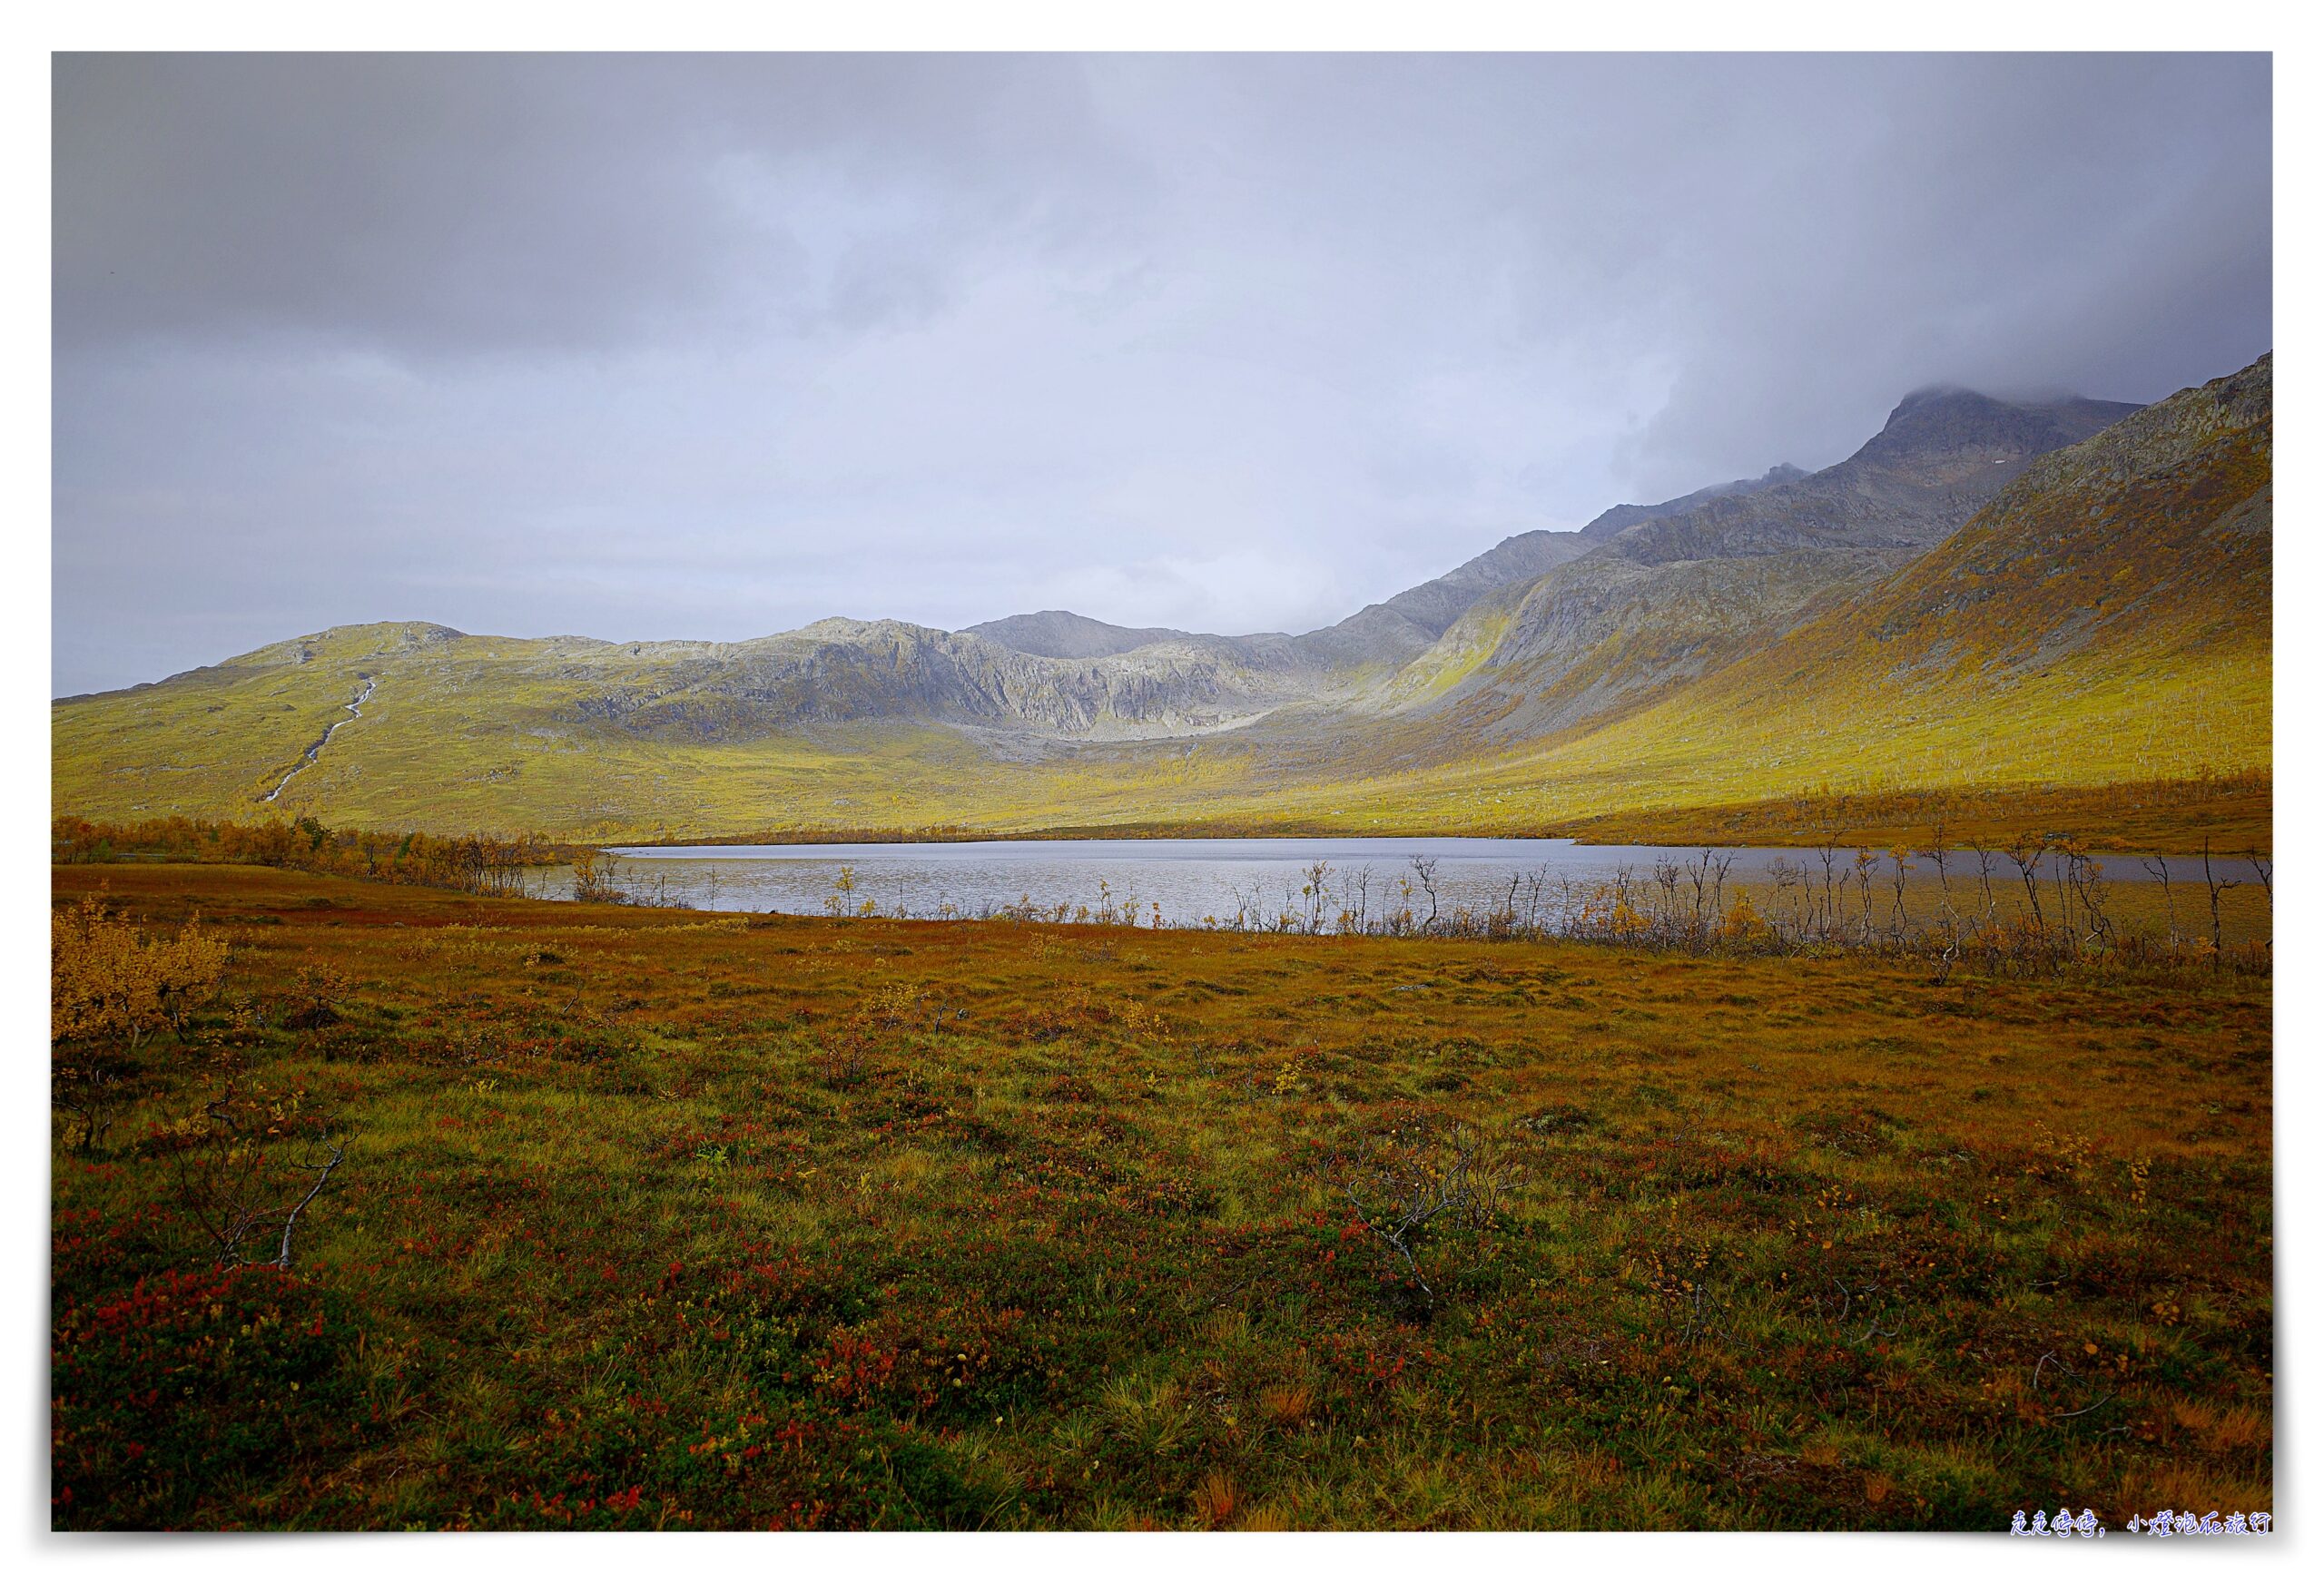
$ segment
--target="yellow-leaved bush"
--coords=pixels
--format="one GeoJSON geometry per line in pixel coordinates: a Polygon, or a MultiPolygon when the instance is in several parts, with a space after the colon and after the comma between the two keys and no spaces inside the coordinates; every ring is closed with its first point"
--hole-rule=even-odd
{"type": "Polygon", "coordinates": [[[171,939],[143,929],[133,918],[111,909],[101,895],[90,894],[75,908],[56,911],[52,918],[52,1043],[114,1043],[132,1054],[162,1027],[181,1030],[187,1017],[216,996],[229,955],[225,939],[202,929],[197,916],[171,939]]]}

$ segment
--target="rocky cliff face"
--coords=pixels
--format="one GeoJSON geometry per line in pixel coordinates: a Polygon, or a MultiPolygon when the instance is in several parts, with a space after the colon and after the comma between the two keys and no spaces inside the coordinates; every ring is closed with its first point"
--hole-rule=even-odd
{"type": "Polygon", "coordinates": [[[1498,591],[1474,603],[1443,638],[1375,699],[1383,707],[1459,710],[1502,740],[1558,731],[1643,702],[1778,638],[1827,603],[1895,570],[1952,533],[2039,457],[2075,444],[2139,408],[2084,399],[2016,404],[1959,389],[1929,389],[1906,397],[1872,439],[1845,461],[1811,475],[1778,468],[1748,486],[1727,486],[1655,508],[1618,508],[1592,524],[1597,547],[1526,585],[1498,591]],[[1623,512],[1652,511],[1608,532],[1623,512]]]}
{"type": "Polygon", "coordinates": [[[487,666],[481,654],[467,656],[474,685],[490,685],[487,671],[530,691],[546,683],[563,697],[550,711],[559,720],[655,740],[723,742],[775,736],[797,726],[878,721],[939,722],[1067,738],[1113,740],[1200,734],[1246,722],[1298,694],[1287,677],[1192,643],[1174,639],[1112,655],[1070,659],[1026,654],[970,634],[950,634],[902,623],[836,620],[735,645],[606,644],[542,652],[503,642],[504,654],[487,666]]]}
{"type": "Polygon", "coordinates": [[[1984,674],[2035,667],[2143,639],[2182,655],[2224,639],[2264,638],[2270,628],[2272,585],[2272,356],[2230,377],[2181,392],[2073,447],[2038,459],[1959,532],[1861,604],[1856,624],[1890,673],[1974,662],[1984,674]]]}
{"type": "Polygon", "coordinates": [[[1805,471],[1789,464],[1777,464],[1759,477],[1711,486],[1657,505],[1621,504],[1610,508],[1580,530],[1578,536],[1589,545],[1602,543],[1622,531],[1640,523],[1680,513],[1717,499],[1745,496],[1807,477],[1805,471]]]}
{"type": "Polygon", "coordinates": [[[1822,471],[1745,495],[1723,497],[1626,528],[1608,541],[1608,551],[1643,565],[1773,553],[1799,548],[1919,548],[1935,543],[1955,529],[2036,457],[2074,444],[2139,409],[2132,405],[2076,399],[2029,405],[2008,403],[1966,390],[1932,389],[1908,396],[1893,412],[1882,430],[1850,457],[1822,471]]]}
{"type": "Polygon", "coordinates": [[[2272,693],[2272,358],[2266,356],[2235,375],[2181,392],[2071,446],[2042,455],[1943,543],[1620,727],[1618,739],[1689,740],[1706,752],[1767,759],[1779,775],[1834,732],[1874,752],[1900,739],[1942,743],[1919,771],[1932,782],[1974,779],[1982,760],[2043,752],[2061,772],[2102,757],[2130,777],[2184,772],[2191,763],[2246,762],[2270,742],[2272,693]]]}

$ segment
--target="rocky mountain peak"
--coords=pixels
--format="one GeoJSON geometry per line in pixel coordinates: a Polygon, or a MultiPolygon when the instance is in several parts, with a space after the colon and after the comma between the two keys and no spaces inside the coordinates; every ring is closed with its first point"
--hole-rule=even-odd
{"type": "Polygon", "coordinates": [[[1062,659],[1088,659],[1121,654],[1158,643],[1188,639],[1192,634],[1175,629],[1155,628],[1135,629],[1122,627],[1065,610],[1051,609],[1009,616],[968,627],[964,631],[1022,654],[1062,659]]]}
{"type": "Polygon", "coordinates": [[[1892,464],[1951,457],[1988,451],[1995,462],[2017,461],[2076,443],[2139,409],[2136,405],[2094,400],[2076,396],[2026,401],[2005,400],[1956,385],[1932,385],[1910,393],[1893,409],[1882,429],[1852,457],[1851,462],[1892,464]]]}

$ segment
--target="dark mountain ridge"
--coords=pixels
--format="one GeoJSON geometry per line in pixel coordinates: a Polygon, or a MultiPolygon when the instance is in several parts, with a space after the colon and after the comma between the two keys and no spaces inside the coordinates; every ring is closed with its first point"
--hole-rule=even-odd
{"type": "Polygon", "coordinates": [[[1474,731],[1503,742],[1555,732],[1643,703],[1781,635],[1832,601],[1887,574],[1949,536],[2038,457],[2078,443],[2140,408],[2079,398],[2016,404],[1952,388],[1930,388],[1901,400],[1879,432],[1844,461],[1809,475],[1777,468],[1746,491],[1723,487],[1683,507],[1629,522],[1588,552],[1533,581],[1482,597],[1384,696],[1389,708],[1452,711],[1474,731]]]}
{"type": "Polygon", "coordinates": [[[1612,506],[1579,530],[1579,536],[1594,546],[1639,523],[1682,512],[1718,498],[1751,494],[1807,477],[1806,471],[1787,463],[1778,463],[1758,477],[1710,486],[1657,505],[1623,504],[1612,506]]]}
{"type": "Polygon", "coordinates": [[[1054,658],[1088,659],[1118,654],[1161,643],[1198,641],[1204,635],[1169,628],[1126,628],[1063,610],[1046,610],[970,625],[963,630],[1020,654],[1054,658]]]}

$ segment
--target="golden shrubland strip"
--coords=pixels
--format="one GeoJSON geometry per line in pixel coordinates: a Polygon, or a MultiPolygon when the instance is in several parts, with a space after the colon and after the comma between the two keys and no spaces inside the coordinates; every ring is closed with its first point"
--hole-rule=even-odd
{"type": "Polygon", "coordinates": [[[512,892],[527,868],[569,860],[583,849],[539,836],[441,835],[415,831],[398,832],[329,829],[310,816],[249,824],[175,817],[131,822],[103,822],[66,815],[51,821],[52,860],[60,863],[107,863],[126,860],[240,862],[394,883],[417,884],[487,894],[512,892]]]}

